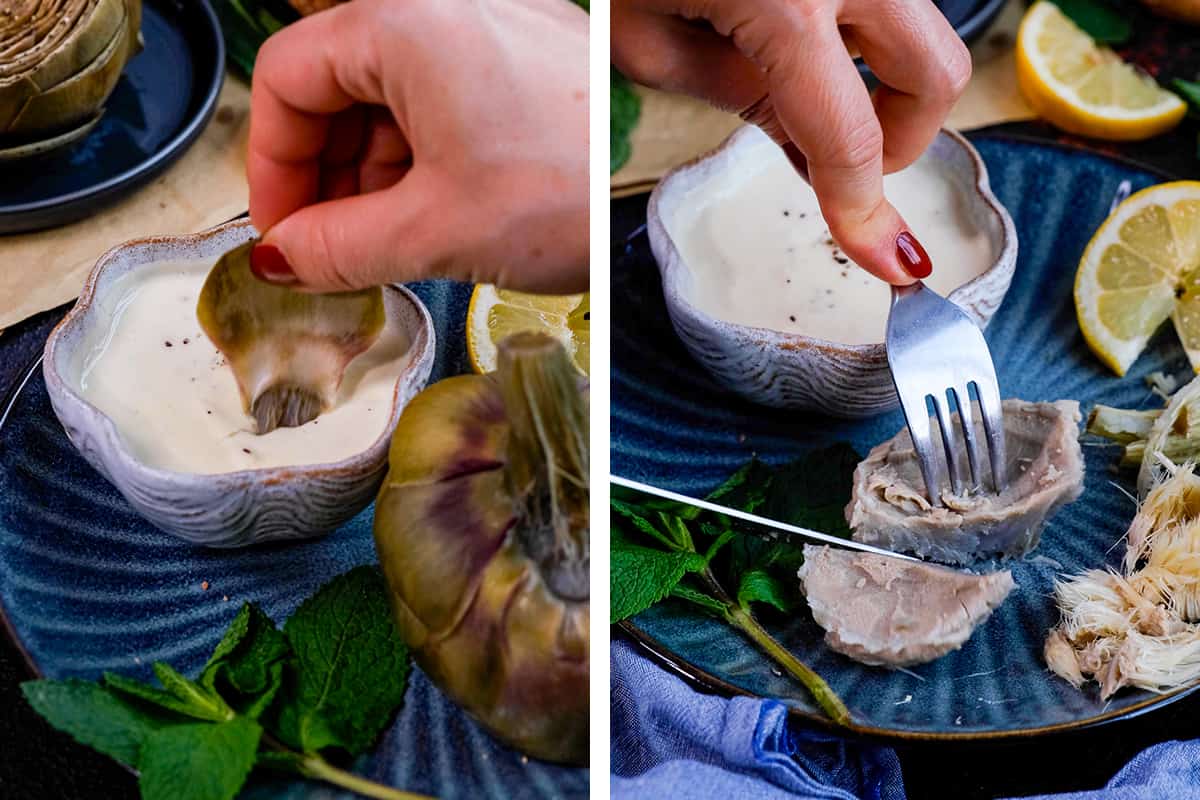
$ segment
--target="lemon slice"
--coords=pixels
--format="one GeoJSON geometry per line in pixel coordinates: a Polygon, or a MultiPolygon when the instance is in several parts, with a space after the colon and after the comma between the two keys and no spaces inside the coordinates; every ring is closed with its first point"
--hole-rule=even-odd
{"type": "Polygon", "coordinates": [[[588,375],[590,334],[590,299],[588,294],[554,296],[529,294],[498,289],[491,284],[480,284],[475,287],[469,304],[466,330],[467,348],[473,369],[481,374],[497,369],[497,343],[513,333],[530,330],[545,332],[561,341],[578,369],[588,375]]]}
{"type": "Polygon", "coordinates": [[[1093,235],[1080,260],[1075,283],[1076,314],[1083,334],[1091,349],[1120,376],[1125,374],[1159,326],[1170,317],[1194,369],[1200,372],[1200,181],[1179,181],[1148,187],[1125,200],[1093,235]]]}
{"type": "Polygon", "coordinates": [[[1174,128],[1185,115],[1186,105],[1179,97],[1161,87],[1151,78],[1123,61],[1110,49],[1099,46],[1055,5],[1047,0],[1039,0],[1026,12],[1019,29],[1016,54],[1018,84],[1027,101],[1036,112],[1060,129],[1090,137],[1114,140],[1135,140],[1148,138],[1174,128]]]}

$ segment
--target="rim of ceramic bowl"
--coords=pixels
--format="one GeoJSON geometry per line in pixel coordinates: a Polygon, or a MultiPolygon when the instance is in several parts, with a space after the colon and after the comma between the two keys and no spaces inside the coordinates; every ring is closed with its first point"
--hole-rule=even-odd
{"type": "MultiPolygon", "coordinates": [[[[661,240],[668,249],[666,259],[655,258],[666,293],[668,284],[676,302],[682,304],[686,311],[711,327],[728,329],[740,338],[787,350],[811,349],[869,364],[886,363],[886,352],[883,342],[864,344],[847,344],[805,335],[746,325],[716,318],[697,307],[681,288],[682,274],[688,272],[688,267],[670,234],[659,210],[662,194],[710,160],[724,156],[744,139],[761,134],[759,128],[746,124],[734,131],[717,147],[682,164],[668,172],[652,191],[647,205],[647,224],[651,239],[661,240]]],[[[956,130],[941,128],[938,134],[953,142],[968,156],[974,171],[974,179],[970,184],[978,197],[1000,223],[1001,244],[990,266],[949,294],[947,299],[956,302],[1002,269],[1015,270],[1018,242],[1014,223],[1008,212],[991,191],[987,168],[982,158],[968,139],[956,130]]]]}
{"type": "MultiPolygon", "coordinates": [[[[53,329],[47,340],[42,361],[45,379],[59,395],[74,404],[91,418],[110,449],[125,467],[147,482],[189,485],[211,485],[213,481],[235,485],[251,483],[275,484],[294,481],[305,477],[350,475],[372,468],[376,461],[386,460],[393,430],[406,403],[401,402],[400,391],[412,380],[418,391],[428,380],[435,353],[436,336],[432,317],[423,302],[408,287],[390,284],[384,288],[409,304],[417,313],[420,324],[410,344],[411,359],[398,375],[393,388],[391,413],[380,435],[366,448],[338,461],[257,468],[217,473],[180,472],[151,466],[133,455],[112,418],[85,399],[59,374],[58,351],[65,333],[83,324],[92,310],[100,277],[112,265],[127,254],[167,245],[197,246],[223,234],[246,235],[244,241],[257,233],[249,219],[238,219],[192,234],[150,236],[131,240],[110,249],[99,258],[89,275],[77,303],[53,329]]],[[[131,270],[142,268],[162,258],[158,257],[132,264],[131,270]]]]}

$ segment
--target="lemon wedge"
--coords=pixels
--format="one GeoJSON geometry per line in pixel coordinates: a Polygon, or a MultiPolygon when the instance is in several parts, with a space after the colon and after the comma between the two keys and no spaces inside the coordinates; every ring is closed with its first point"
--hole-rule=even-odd
{"type": "Polygon", "coordinates": [[[1123,61],[1110,49],[1099,46],[1055,5],[1047,0],[1039,0],[1025,14],[1018,33],[1016,56],[1018,86],[1032,108],[1041,116],[1062,130],[1096,138],[1115,140],[1138,140],[1152,137],[1175,127],[1186,113],[1186,105],[1179,97],[1161,87],[1150,77],[1123,61]]]}
{"type": "Polygon", "coordinates": [[[1074,291],[1078,323],[1090,348],[1119,375],[1124,375],[1161,324],[1170,318],[1194,369],[1200,371],[1200,181],[1180,181],[1151,186],[1127,198],[1099,228],[1086,247],[1078,267],[1074,291]]]}
{"type": "Polygon", "coordinates": [[[489,284],[480,284],[475,287],[469,303],[466,328],[467,350],[473,369],[481,374],[497,369],[497,343],[513,333],[521,331],[538,331],[546,333],[561,341],[576,367],[584,374],[588,374],[590,350],[590,299],[588,294],[554,296],[529,294],[499,289],[489,284]]]}

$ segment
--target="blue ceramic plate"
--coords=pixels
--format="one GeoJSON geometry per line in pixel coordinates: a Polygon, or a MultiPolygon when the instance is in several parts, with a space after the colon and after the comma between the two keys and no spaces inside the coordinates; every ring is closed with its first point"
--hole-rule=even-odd
{"type": "MultiPolygon", "coordinates": [[[[793,619],[763,614],[765,625],[791,650],[820,673],[845,700],[864,733],[915,738],[976,738],[1022,735],[1092,724],[1141,712],[1178,698],[1194,687],[1163,696],[1126,689],[1106,704],[1093,689],[1078,691],[1046,670],[1042,656],[1043,637],[1058,617],[1050,594],[1055,573],[1117,564],[1122,548],[1109,552],[1124,533],[1135,507],[1116,485],[1130,480],[1111,471],[1118,451],[1111,447],[1084,447],[1087,475],[1084,496],[1052,518],[1035,553],[1011,565],[1018,587],[960,651],[906,673],[863,666],[824,647],[821,630],[804,610],[793,619]]],[[[1033,400],[1079,399],[1085,413],[1096,401],[1123,407],[1149,407],[1155,403],[1142,378],[1155,369],[1182,376],[1191,372],[1172,331],[1163,331],[1124,379],[1114,378],[1088,350],[1076,325],[1072,288],[1077,262],[1088,239],[1106,215],[1119,182],[1128,178],[1136,191],[1163,178],[1107,157],[1050,145],[979,136],[972,138],[988,166],[993,190],[1012,215],[1018,229],[1020,254],[1012,287],[987,332],[1004,395],[1033,400]]],[[[637,235],[614,258],[612,328],[611,471],[698,497],[709,491],[753,455],[778,464],[819,446],[847,440],[862,454],[904,426],[899,411],[867,421],[849,422],[753,406],[720,388],[688,355],[671,330],[662,299],[658,273],[644,236],[637,235]]],[[[824,721],[801,686],[772,672],[771,665],[747,640],[677,601],[668,601],[635,617],[626,627],[634,638],[670,665],[711,689],[783,699],[802,717],[824,721]]],[[[614,237],[624,237],[644,221],[644,196],[614,209],[614,237]]]]}
{"type": "Polygon", "coordinates": [[[95,128],[79,143],[31,160],[3,165],[5,180],[0,183],[0,234],[28,231],[69,223],[95,212],[101,206],[142,185],[175,161],[198,136],[213,114],[225,72],[224,44],[216,16],[206,0],[144,0],[142,26],[144,49],[127,66],[95,128]]]}
{"type": "MultiPolygon", "coordinates": [[[[151,661],[164,660],[194,675],[244,601],[256,602],[279,623],[321,584],[357,565],[375,561],[370,508],[330,536],[311,541],[230,551],[198,549],[157,531],[131,510],[119,493],[75,453],[51,410],[39,366],[34,367],[0,418],[0,602],[11,631],[35,670],[52,678],[97,677],[106,669],[149,679],[151,661]]],[[[589,772],[532,761],[497,743],[414,669],[401,712],[375,752],[355,766],[364,775],[394,786],[443,798],[563,798],[587,796],[589,772]]],[[[470,286],[431,281],[411,286],[430,309],[437,327],[438,350],[432,380],[468,370],[463,329],[470,286]]],[[[260,798],[350,798],[311,783],[265,783],[259,777],[246,796],[260,798]]]]}

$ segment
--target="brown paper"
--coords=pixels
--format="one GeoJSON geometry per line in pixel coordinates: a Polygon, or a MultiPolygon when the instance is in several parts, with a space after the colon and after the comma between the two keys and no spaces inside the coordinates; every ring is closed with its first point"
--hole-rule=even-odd
{"type": "Polygon", "coordinates": [[[0,237],[0,330],[28,317],[76,298],[97,258],[111,247],[128,240],[150,235],[194,232],[215,225],[247,210],[248,194],[244,171],[249,112],[249,87],[238,78],[229,74],[220,95],[217,110],[203,132],[182,157],[164,173],[120,201],[79,222],[49,230],[0,237]]]}
{"type": "MultiPolygon", "coordinates": [[[[707,152],[721,143],[741,122],[738,116],[719,111],[696,99],[637,87],[643,103],[641,117],[631,137],[632,151],[630,160],[610,179],[612,196],[622,196],[648,190],[670,169],[707,152]]],[[[1018,0],[1011,0],[986,32],[972,46],[973,74],[966,90],[952,111],[946,123],[949,128],[967,129],[992,124],[1030,118],[1034,115],[1019,94],[1016,84],[1013,46],[1025,6],[1018,0]]]]}

